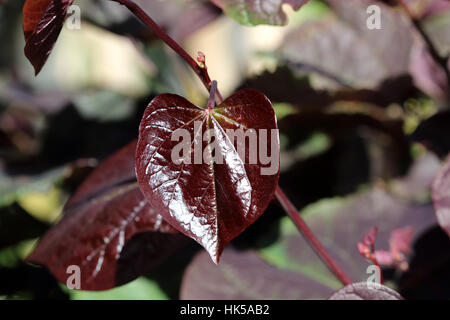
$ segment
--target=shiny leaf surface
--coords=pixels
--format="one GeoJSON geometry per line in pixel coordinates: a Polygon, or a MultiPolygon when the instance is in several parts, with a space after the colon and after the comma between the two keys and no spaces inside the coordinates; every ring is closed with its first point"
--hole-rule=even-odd
{"type": "Polygon", "coordinates": [[[104,290],[130,281],[160,262],[165,257],[179,247],[180,236],[173,234],[177,231],[166,223],[150,206],[141,193],[135,180],[134,165],[135,140],[101,163],[85,181],[65,206],[63,219],[43,237],[36,248],[28,258],[28,261],[47,266],[59,281],[66,283],[71,274],[67,271],[69,266],[76,266],[80,267],[81,283],[81,290],[104,290]]]}
{"type": "Polygon", "coordinates": [[[32,34],[41,18],[42,17],[51,1],[52,0],[28,0],[24,3],[23,10],[23,29],[26,41],[29,37],[32,34]]]}
{"type": "Polygon", "coordinates": [[[141,190],[153,208],[163,216],[165,220],[181,232],[197,241],[207,250],[213,260],[217,263],[226,244],[238,235],[263,213],[272,197],[278,180],[278,167],[268,175],[261,173],[271,165],[263,165],[259,154],[256,162],[250,161],[252,151],[255,146],[250,143],[244,154],[238,153],[238,139],[231,140],[228,134],[228,129],[241,130],[246,133],[252,131],[260,140],[264,128],[267,140],[263,143],[274,162],[279,162],[279,142],[275,115],[270,101],[260,92],[248,89],[239,91],[212,110],[201,109],[180,96],[169,94],[158,95],[146,109],[140,126],[138,146],[136,153],[136,167],[138,180],[141,190]],[[176,129],[185,129],[190,139],[180,143],[187,143],[188,150],[183,157],[188,156],[188,161],[181,162],[172,160],[172,152],[181,139],[173,139],[176,129]],[[275,138],[271,137],[271,132],[275,132],[275,138]],[[199,149],[201,154],[196,159],[199,149]]]}
{"type": "Polygon", "coordinates": [[[72,4],[73,0],[27,0],[24,5],[23,10],[23,29],[26,41],[25,50],[25,55],[34,67],[36,76],[38,74],[47,60],[62,29],[67,13],[68,7],[72,4]]]}

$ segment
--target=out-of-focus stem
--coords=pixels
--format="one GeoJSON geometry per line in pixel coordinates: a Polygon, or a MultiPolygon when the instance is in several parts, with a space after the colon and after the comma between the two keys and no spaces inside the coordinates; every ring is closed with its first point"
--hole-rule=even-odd
{"type": "MultiPolygon", "coordinates": [[[[157,36],[161,39],[179,55],[183,59],[184,59],[187,63],[197,75],[200,79],[209,92],[211,88],[211,82],[206,66],[200,66],[182,47],[163,30],[159,26],[139,5],[130,0],[110,0],[125,6],[138,18],[147,26],[154,31],[157,36]]],[[[219,101],[219,102],[223,102],[223,98],[218,90],[216,90],[216,95],[219,101]]]]}
{"type": "Polygon", "coordinates": [[[287,197],[278,185],[275,194],[276,197],[281,204],[300,232],[311,246],[317,254],[327,266],[330,270],[341,282],[344,286],[350,284],[351,280],[334,260],[328,252],[323,246],[299,214],[295,207],[287,197]]]}

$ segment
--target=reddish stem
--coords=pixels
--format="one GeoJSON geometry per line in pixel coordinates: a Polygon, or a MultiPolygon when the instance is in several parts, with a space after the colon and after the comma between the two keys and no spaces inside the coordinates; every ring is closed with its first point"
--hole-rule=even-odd
{"type": "Polygon", "coordinates": [[[350,279],[334,260],[316,237],[299,214],[297,210],[278,185],[275,194],[276,197],[290,217],[300,232],[309,243],[316,253],[333,273],[342,283],[343,285],[347,285],[352,282],[350,279]]]}
{"type": "MultiPolygon", "coordinates": [[[[182,58],[183,58],[192,69],[198,76],[209,92],[211,89],[211,82],[206,66],[202,67],[173,39],[159,27],[159,25],[141,8],[137,4],[130,0],[110,0],[125,6],[137,17],[147,26],[154,31],[157,36],[161,39],[170,47],[182,58]]],[[[218,98],[219,102],[224,101],[219,91],[217,90],[216,94],[218,98]]]]}
{"type": "Polygon", "coordinates": [[[379,271],[380,277],[380,284],[384,284],[384,280],[381,266],[378,261],[377,259],[373,259],[375,260],[371,260],[377,267],[379,271]]]}

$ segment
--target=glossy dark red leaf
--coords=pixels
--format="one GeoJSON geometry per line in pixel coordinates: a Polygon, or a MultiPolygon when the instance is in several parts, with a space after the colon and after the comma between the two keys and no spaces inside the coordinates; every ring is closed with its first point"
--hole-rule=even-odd
{"type": "Polygon", "coordinates": [[[361,282],[348,285],[334,293],[328,300],[403,300],[400,294],[393,290],[383,285],[375,283],[367,282],[361,282]]]}
{"type": "Polygon", "coordinates": [[[432,196],[434,207],[436,212],[437,218],[439,224],[450,237],[450,158],[447,159],[435,178],[432,185],[432,196]]]}
{"type": "Polygon", "coordinates": [[[23,7],[23,29],[26,41],[32,33],[33,33],[38,23],[45,12],[47,8],[51,1],[52,0],[26,0],[23,7]]]}
{"type": "Polygon", "coordinates": [[[136,142],[135,140],[101,163],[83,183],[64,208],[64,215],[60,222],[43,237],[27,261],[45,265],[59,281],[65,283],[71,274],[67,272],[70,265],[80,267],[81,290],[99,290],[108,289],[132,280],[160,262],[164,257],[178,249],[181,235],[176,235],[177,231],[164,221],[161,215],[152,209],[141,193],[135,178],[134,161],[136,142]],[[130,247],[128,241],[132,239],[134,246],[130,247]],[[130,259],[130,257],[139,257],[139,259],[130,259]]]}
{"type": "Polygon", "coordinates": [[[49,56],[60,33],[67,15],[67,10],[74,0],[27,0],[24,5],[23,10],[23,29],[26,41],[25,50],[25,55],[34,67],[36,76],[39,73],[49,56]]]}
{"type": "Polygon", "coordinates": [[[270,101],[260,92],[248,89],[237,92],[211,111],[199,108],[180,96],[169,94],[158,95],[146,109],[140,126],[138,147],[136,153],[136,167],[138,180],[141,190],[154,209],[163,215],[164,219],[181,232],[197,241],[207,250],[213,260],[217,263],[226,244],[238,235],[263,213],[272,197],[278,180],[278,165],[272,174],[262,174],[261,170],[271,165],[262,165],[259,153],[256,163],[252,164],[249,160],[250,148],[246,149],[245,159],[238,154],[237,139],[231,140],[225,132],[229,129],[242,129],[243,133],[253,128],[259,139],[264,133],[267,138],[265,145],[268,151],[279,163],[279,142],[275,115],[270,101]],[[192,164],[180,163],[172,160],[172,151],[180,140],[172,141],[172,133],[180,128],[185,129],[193,143],[188,145],[192,164]],[[198,141],[200,151],[211,157],[212,149],[207,147],[209,139],[204,140],[208,127],[216,142],[215,155],[223,156],[223,164],[208,158],[204,161],[195,161],[195,141],[198,141]],[[270,136],[271,131],[277,135],[272,143],[270,136]],[[265,133],[258,129],[267,129],[265,133]]]}

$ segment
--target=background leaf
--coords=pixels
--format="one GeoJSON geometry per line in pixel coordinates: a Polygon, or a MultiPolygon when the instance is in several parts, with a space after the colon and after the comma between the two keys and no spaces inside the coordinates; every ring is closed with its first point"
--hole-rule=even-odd
{"type": "Polygon", "coordinates": [[[321,86],[349,86],[355,88],[373,88],[380,84],[383,80],[408,73],[410,52],[413,40],[409,24],[402,14],[380,3],[382,20],[382,29],[369,30],[366,24],[367,15],[366,11],[367,2],[359,0],[351,0],[347,1],[329,1],[337,15],[331,15],[326,19],[318,21],[306,22],[288,33],[284,40],[280,50],[282,58],[286,60],[301,72],[303,68],[308,67],[321,77],[321,86]],[[324,82],[323,75],[335,80],[324,82]],[[395,49],[391,44],[396,43],[395,49]]]}
{"type": "Polygon", "coordinates": [[[54,46],[65,21],[68,7],[72,4],[73,0],[27,0],[24,9],[24,31],[26,39],[25,54],[34,67],[36,76],[39,73],[47,60],[54,46]],[[42,13],[39,20],[35,18],[42,13]]]}
{"type": "Polygon", "coordinates": [[[168,255],[180,248],[179,243],[184,239],[172,234],[177,232],[165,222],[160,215],[149,206],[140,191],[134,177],[134,153],[136,142],[135,140],[101,163],[83,183],[65,206],[63,219],[41,239],[33,253],[28,257],[28,261],[47,266],[59,281],[65,283],[68,277],[67,268],[72,265],[79,266],[81,273],[81,290],[104,290],[130,281],[158,264],[168,255]],[[132,239],[134,235],[145,232],[146,238],[132,239]],[[133,246],[126,242],[134,239],[133,246]],[[125,262],[119,265],[118,260],[125,262]]]}
{"type": "Polygon", "coordinates": [[[404,300],[398,293],[391,289],[385,286],[374,283],[360,282],[358,283],[354,283],[347,286],[334,293],[328,300],[404,300]]]}
{"type": "MultiPolygon", "coordinates": [[[[388,248],[388,242],[391,231],[398,227],[413,226],[415,241],[426,230],[435,223],[431,206],[412,206],[380,189],[376,189],[345,199],[323,200],[316,204],[308,207],[300,213],[335,259],[342,267],[352,280],[359,281],[367,278],[366,269],[370,264],[360,257],[356,247],[356,242],[363,238],[364,234],[374,226],[378,226],[379,232],[375,248],[383,249],[388,248]]],[[[308,277],[311,277],[335,289],[336,281],[333,276],[317,257],[302,238],[289,220],[285,217],[282,223],[282,237],[278,243],[261,250],[261,254],[270,262],[284,268],[297,271],[308,277]]]]}
{"type": "Polygon", "coordinates": [[[325,297],[332,292],[329,288],[308,278],[298,276],[295,272],[287,271],[281,271],[265,262],[255,252],[241,252],[230,249],[225,249],[221,262],[218,266],[214,265],[205,253],[198,254],[187,269],[183,279],[180,298],[189,300],[200,299],[234,300],[271,299],[317,299],[325,297]]]}
{"type": "Polygon", "coordinates": [[[440,225],[450,237],[450,158],[447,158],[442,167],[436,176],[432,186],[432,194],[434,206],[436,211],[437,219],[440,225]]]}
{"type": "Polygon", "coordinates": [[[290,4],[294,10],[297,10],[308,2],[310,0],[267,0],[263,1],[251,0],[212,0],[212,2],[221,8],[229,16],[241,24],[254,26],[255,25],[263,24],[278,25],[283,25],[287,23],[287,19],[282,7],[283,4],[290,4]]]}

